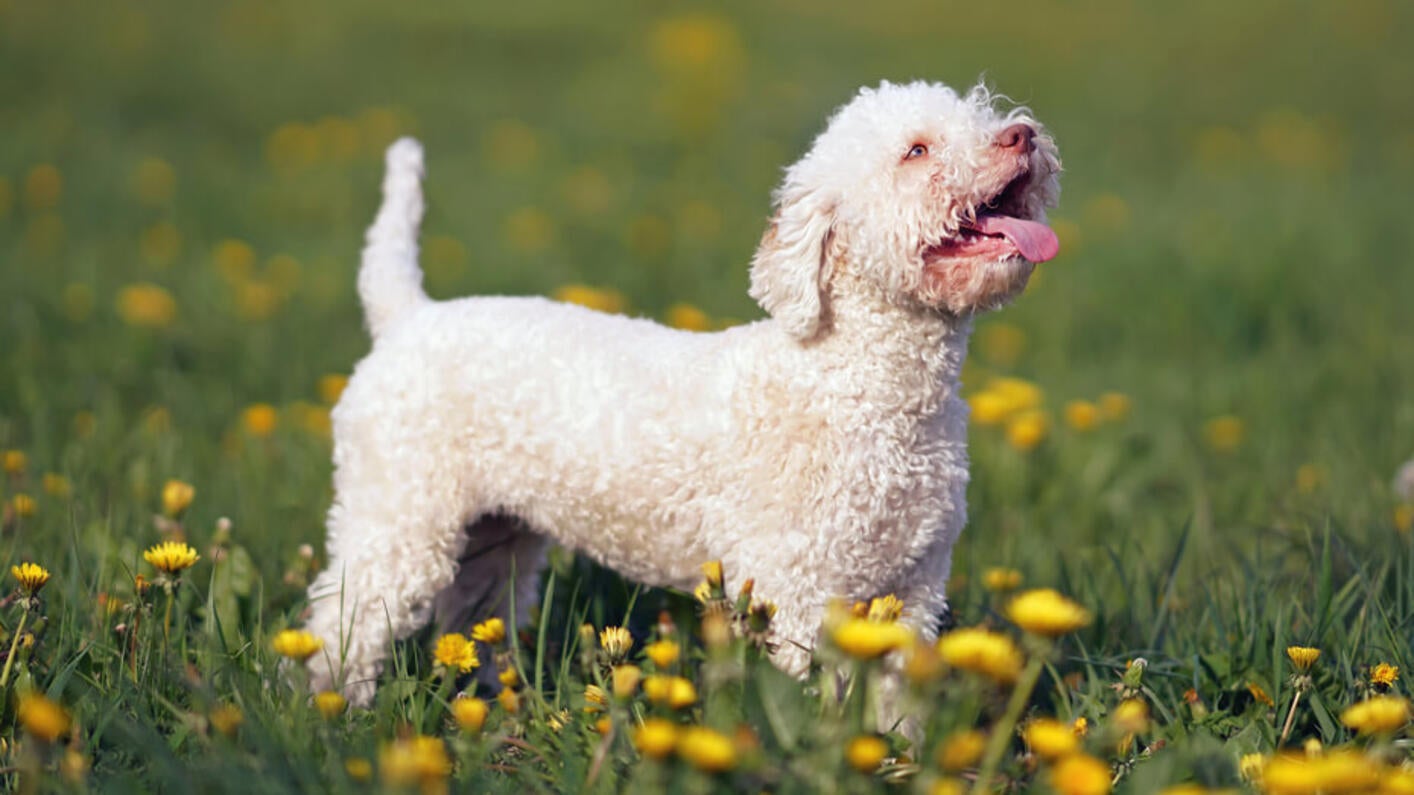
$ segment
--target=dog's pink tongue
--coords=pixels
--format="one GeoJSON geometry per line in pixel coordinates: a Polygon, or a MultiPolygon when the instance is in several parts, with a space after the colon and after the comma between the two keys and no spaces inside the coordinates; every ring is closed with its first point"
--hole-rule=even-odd
{"type": "Polygon", "coordinates": [[[1016,247],[1024,258],[1034,263],[1039,263],[1052,259],[1058,254],[1059,244],[1056,234],[1046,224],[1003,215],[984,215],[978,218],[973,228],[986,235],[1002,235],[1016,247]]]}

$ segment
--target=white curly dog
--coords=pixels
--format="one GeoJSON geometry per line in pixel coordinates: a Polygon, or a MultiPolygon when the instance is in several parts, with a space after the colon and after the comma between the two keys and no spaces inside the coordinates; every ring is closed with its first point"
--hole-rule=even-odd
{"type": "Polygon", "coordinates": [[[804,672],[828,601],[897,594],[909,607],[905,619],[931,637],[944,602],[952,548],[965,522],[967,408],[957,391],[974,314],[1002,305],[1024,288],[1034,264],[1054,257],[1059,246],[1043,215],[1057,201],[1060,164],[1053,141],[1022,108],[1002,112],[982,85],[961,96],[941,83],[884,84],[841,107],[774,195],[776,211],[751,263],[750,292],[771,317],[715,333],[693,333],[533,297],[478,297],[432,302],[421,288],[417,236],[423,211],[421,146],[407,138],[389,148],[383,204],[368,234],[357,284],[373,340],[333,413],[335,498],[328,517],[328,567],[311,587],[308,628],[325,640],[325,652],[310,662],[315,689],[338,686],[356,703],[368,703],[391,644],[437,618],[451,630],[488,615],[508,616],[512,581],[517,614],[530,605],[547,544],[562,543],[641,583],[689,589],[701,579],[701,563],[721,559],[731,581],[754,577],[758,596],[775,602],[776,663],[787,671],[804,672]]]}

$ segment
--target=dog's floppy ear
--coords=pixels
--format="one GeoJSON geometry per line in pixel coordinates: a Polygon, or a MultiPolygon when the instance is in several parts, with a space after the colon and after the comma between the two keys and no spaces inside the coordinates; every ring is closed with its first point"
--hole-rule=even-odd
{"type": "Polygon", "coordinates": [[[820,332],[825,311],[825,294],[831,267],[828,254],[834,233],[836,203],[818,190],[793,188],[788,185],[778,194],[778,209],[762,239],[752,263],[749,294],[791,334],[802,341],[812,339],[820,332]]]}

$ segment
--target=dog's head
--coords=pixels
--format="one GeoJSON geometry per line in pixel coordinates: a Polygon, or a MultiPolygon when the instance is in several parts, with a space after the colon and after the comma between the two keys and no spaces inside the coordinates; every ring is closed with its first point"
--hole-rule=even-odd
{"type": "Polygon", "coordinates": [[[979,85],[963,97],[942,84],[917,82],[902,86],[885,82],[876,89],[863,88],[855,99],[836,112],[809,152],[789,169],[775,196],[777,211],[753,260],[750,294],[795,336],[805,340],[819,334],[830,298],[830,281],[838,268],[849,267],[894,303],[921,305],[960,316],[999,307],[1023,289],[1034,266],[1058,253],[1056,236],[1045,224],[1045,210],[1058,200],[1060,163],[1054,141],[1022,108],[1000,113],[987,89],[979,85]]]}

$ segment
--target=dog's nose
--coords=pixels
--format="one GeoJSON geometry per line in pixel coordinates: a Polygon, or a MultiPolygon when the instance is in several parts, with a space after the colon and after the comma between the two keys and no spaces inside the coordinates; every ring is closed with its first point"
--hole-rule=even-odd
{"type": "Polygon", "coordinates": [[[1036,131],[1026,123],[1017,123],[1007,127],[998,134],[995,142],[997,146],[1021,154],[1028,154],[1034,151],[1033,137],[1036,131]]]}

